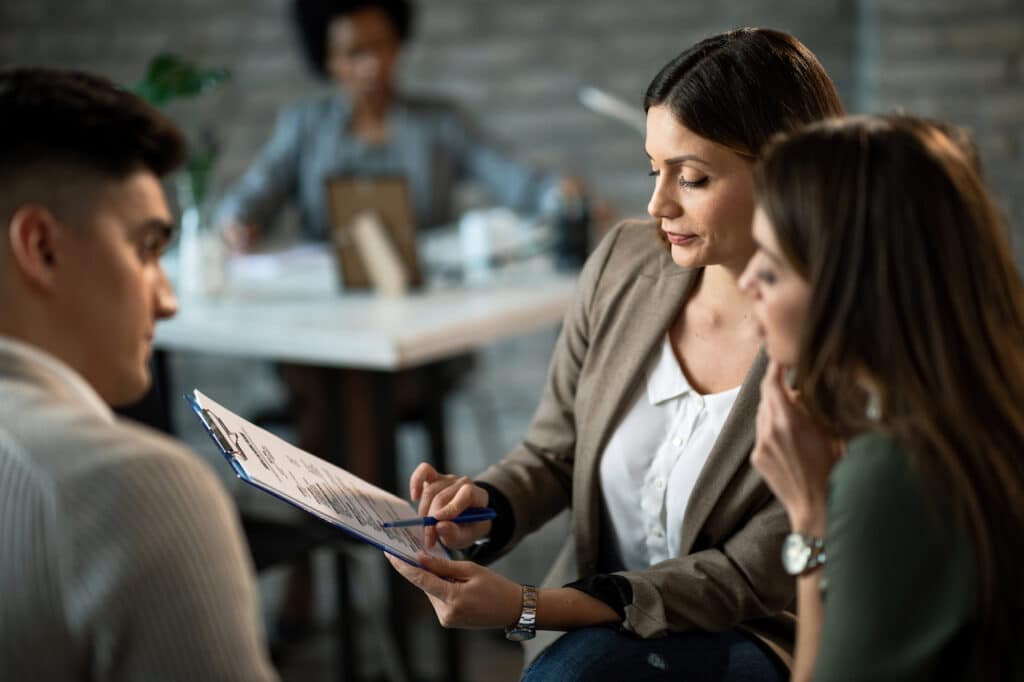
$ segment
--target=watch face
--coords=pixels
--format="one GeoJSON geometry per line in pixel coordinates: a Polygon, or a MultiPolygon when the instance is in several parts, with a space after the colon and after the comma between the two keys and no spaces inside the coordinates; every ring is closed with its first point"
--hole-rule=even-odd
{"type": "Polygon", "coordinates": [[[803,572],[807,564],[811,554],[812,549],[806,542],[802,536],[796,533],[791,533],[785,539],[782,550],[782,562],[785,569],[790,575],[797,575],[803,572]]]}
{"type": "Polygon", "coordinates": [[[535,637],[535,631],[527,628],[516,628],[507,628],[505,634],[507,640],[518,642],[528,640],[535,637]]]}

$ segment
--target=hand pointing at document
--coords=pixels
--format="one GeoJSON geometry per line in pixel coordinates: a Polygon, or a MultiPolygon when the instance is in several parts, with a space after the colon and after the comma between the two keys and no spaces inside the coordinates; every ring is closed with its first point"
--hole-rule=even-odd
{"type": "Polygon", "coordinates": [[[489,520],[477,523],[457,524],[450,521],[471,507],[488,507],[489,497],[487,491],[475,485],[470,478],[438,473],[430,464],[421,463],[414,471],[410,478],[410,498],[419,502],[419,515],[437,518],[436,526],[424,528],[424,546],[429,550],[439,539],[449,549],[462,549],[468,547],[478,540],[487,537],[492,525],[489,520]]]}

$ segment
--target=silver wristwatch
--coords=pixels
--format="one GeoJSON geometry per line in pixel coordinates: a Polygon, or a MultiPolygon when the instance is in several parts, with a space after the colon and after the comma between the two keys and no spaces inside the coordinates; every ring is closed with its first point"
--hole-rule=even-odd
{"type": "Polygon", "coordinates": [[[505,628],[505,635],[508,640],[515,641],[524,641],[534,638],[536,634],[536,613],[538,598],[537,590],[535,586],[523,584],[522,589],[522,607],[520,617],[515,624],[505,628]]]}
{"type": "Polygon", "coordinates": [[[787,573],[794,576],[806,574],[824,565],[826,561],[825,543],[823,539],[798,533],[790,533],[785,539],[782,548],[782,563],[787,573]]]}

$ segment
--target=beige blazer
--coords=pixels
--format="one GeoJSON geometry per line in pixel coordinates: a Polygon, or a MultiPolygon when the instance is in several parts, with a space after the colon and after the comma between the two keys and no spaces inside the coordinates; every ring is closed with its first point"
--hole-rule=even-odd
{"type": "MultiPolygon", "coordinates": [[[[693,271],[678,267],[658,240],[653,223],[636,221],[620,224],[609,233],[588,260],[556,346],[544,392],[524,442],[478,478],[505,493],[514,511],[515,531],[504,552],[566,507],[572,507],[573,543],[568,543],[543,584],[555,587],[601,571],[598,560],[609,529],[602,527],[598,459],[629,403],[695,279],[693,271]]],[[[789,664],[796,620],[787,610],[794,604],[794,581],[783,572],[779,554],[789,524],[784,511],[748,460],[754,441],[759,384],[767,362],[762,352],[753,364],[700,476],[684,514],[680,556],[640,571],[622,572],[632,585],[633,601],[625,609],[624,629],[642,637],[655,637],[670,631],[702,630],[717,631],[739,626],[757,636],[789,664]]],[[[538,638],[527,654],[534,654],[551,639],[538,638]]]]}

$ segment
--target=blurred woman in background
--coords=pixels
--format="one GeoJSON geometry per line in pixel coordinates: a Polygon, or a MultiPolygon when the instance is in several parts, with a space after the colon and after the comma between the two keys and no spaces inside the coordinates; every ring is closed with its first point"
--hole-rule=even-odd
{"type": "Polygon", "coordinates": [[[456,218],[455,191],[460,181],[478,180],[500,203],[525,212],[537,212],[547,207],[558,208],[559,178],[523,163],[482,134],[475,122],[454,103],[444,98],[403,93],[396,82],[402,47],[409,40],[414,22],[413,8],[408,0],[295,0],[294,13],[311,70],[334,85],[332,93],[315,97],[282,110],[271,138],[235,188],[226,195],[217,212],[228,240],[240,250],[247,250],[272,224],[281,207],[292,201],[299,209],[303,237],[314,240],[329,240],[331,229],[325,183],[331,176],[346,175],[362,177],[399,176],[406,179],[415,227],[425,229],[452,222],[456,218]]]}

